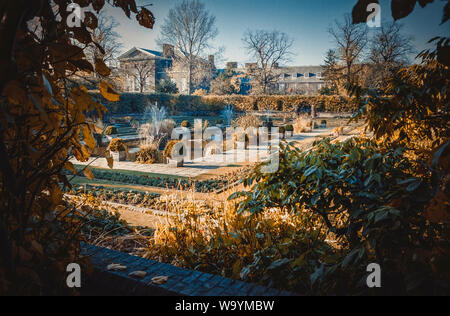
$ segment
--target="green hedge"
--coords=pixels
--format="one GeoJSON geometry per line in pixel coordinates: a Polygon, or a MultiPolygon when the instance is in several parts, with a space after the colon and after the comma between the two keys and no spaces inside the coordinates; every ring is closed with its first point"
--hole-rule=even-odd
{"type": "Polygon", "coordinates": [[[357,110],[357,107],[353,101],[348,98],[337,96],[303,96],[299,95],[287,96],[243,96],[239,95],[225,96],[197,96],[157,94],[123,93],[120,98],[120,102],[109,102],[104,99],[97,93],[92,93],[93,96],[97,98],[99,102],[106,106],[110,114],[142,113],[146,106],[157,103],[164,106],[173,114],[182,112],[203,111],[211,111],[216,112],[220,111],[227,105],[231,104],[239,111],[247,111],[270,110],[291,112],[301,108],[316,106],[316,110],[323,112],[353,112],[357,110]]]}

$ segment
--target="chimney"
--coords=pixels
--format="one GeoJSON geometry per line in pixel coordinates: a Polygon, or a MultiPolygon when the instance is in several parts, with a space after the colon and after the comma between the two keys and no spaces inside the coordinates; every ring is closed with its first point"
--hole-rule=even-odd
{"type": "Polygon", "coordinates": [[[226,67],[228,69],[236,69],[238,67],[238,63],[236,62],[227,62],[226,67]]]}
{"type": "Polygon", "coordinates": [[[163,57],[166,58],[173,58],[175,54],[174,47],[173,45],[167,44],[163,44],[163,57]]]}
{"type": "Polygon", "coordinates": [[[208,60],[211,66],[215,66],[215,56],[213,55],[209,55],[208,58],[208,60]]]}

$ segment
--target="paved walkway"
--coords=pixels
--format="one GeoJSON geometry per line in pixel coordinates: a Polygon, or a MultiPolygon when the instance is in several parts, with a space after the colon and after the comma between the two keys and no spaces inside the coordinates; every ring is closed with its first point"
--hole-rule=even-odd
{"type": "MultiPolygon", "coordinates": [[[[268,160],[269,154],[267,147],[259,146],[251,146],[248,150],[239,149],[229,151],[223,154],[216,154],[190,161],[186,161],[183,167],[178,168],[170,167],[166,164],[153,164],[149,165],[136,163],[127,161],[114,163],[114,169],[119,170],[124,170],[168,175],[193,178],[217,169],[235,164],[250,162],[251,163],[268,160]]],[[[290,141],[312,142],[316,137],[326,136],[332,134],[332,129],[328,128],[314,131],[310,133],[306,133],[298,134],[286,140],[290,141]]],[[[71,162],[76,165],[90,165],[91,167],[109,169],[106,159],[102,158],[91,158],[86,162],[82,163],[73,158],[71,162]]]]}

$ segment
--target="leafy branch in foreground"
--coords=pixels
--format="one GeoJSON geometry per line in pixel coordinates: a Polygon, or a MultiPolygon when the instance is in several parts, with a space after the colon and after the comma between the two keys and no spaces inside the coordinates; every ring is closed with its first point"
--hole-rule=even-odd
{"type": "MultiPolygon", "coordinates": [[[[81,27],[71,29],[66,22],[69,13],[65,10],[72,1],[66,0],[44,1],[32,1],[18,0],[5,2],[0,5],[0,37],[3,46],[0,54],[0,182],[0,293],[17,294],[61,294],[68,291],[64,283],[67,264],[79,260],[79,224],[68,218],[68,208],[64,202],[61,187],[71,185],[62,171],[75,169],[68,159],[72,156],[85,162],[96,145],[93,135],[95,118],[100,120],[106,109],[89,95],[85,86],[72,86],[69,76],[80,72],[97,74],[102,78],[98,89],[108,101],[117,101],[119,96],[104,79],[111,72],[99,56],[92,64],[86,59],[85,50],[94,44],[91,33],[97,26],[97,16],[87,13],[81,27]]],[[[113,5],[122,9],[129,18],[133,12],[140,24],[152,28],[154,21],[152,13],[144,8],[138,9],[134,0],[114,1],[113,5]]],[[[84,6],[92,5],[97,14],[102,10],[105,0],[75,1],[84,6]]],[[[98,47],[103,55],[104,50],[98,47]]]]}

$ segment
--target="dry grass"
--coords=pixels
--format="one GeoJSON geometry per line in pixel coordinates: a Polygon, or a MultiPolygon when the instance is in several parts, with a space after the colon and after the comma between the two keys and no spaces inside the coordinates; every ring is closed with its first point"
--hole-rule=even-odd
{"type": "Polygon", "coordinates": [[[162,155],[160,152],[156,143],[152,143],[152,144],[143,145],[140,147],[140,151],[136,154],[136,162],[143,164],[152,164],[157,163],[162,161],[162,155]]]}
{"type": "Polygon", "coordinates": [[[309,117],[303,116],[299,116],[294,122],[292,125],[293,125],[295,134],[311,132],[312,130],[313,125],[312,121],[309,117]]]}

